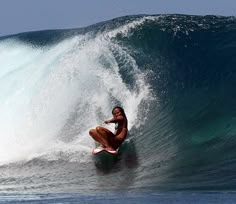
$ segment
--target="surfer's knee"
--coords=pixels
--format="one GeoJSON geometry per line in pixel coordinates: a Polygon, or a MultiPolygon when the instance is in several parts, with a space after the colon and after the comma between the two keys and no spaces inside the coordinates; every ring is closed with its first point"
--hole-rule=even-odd
{"type": "Polygon", "coordinates": [[[90,129],[89,131],[89,135],[92,136],[95,134],[96,130],[94,129],[90,129]]]}
{"type": "Polygon", "coordinates": [[[100,133],[103,131],[103,127],[99,126],[97,128],[96,126],[96,130],[99,134],[100,133]]]}

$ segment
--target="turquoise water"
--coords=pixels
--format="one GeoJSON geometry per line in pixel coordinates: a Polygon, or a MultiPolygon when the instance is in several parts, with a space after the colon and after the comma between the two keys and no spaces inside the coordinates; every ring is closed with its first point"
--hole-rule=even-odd
{"type": "Polygon", "coordinates": [[[107,197],[115,203],[120,191],[132,193],[121,198],[126,202],[143,202],[149,198],[150,203],[159,201],[166,202],[197,203],[203,199],[205,203],[212,203],[217,198],[229,203],[235,198],[233,193],[221,193],[235,191],[235,178],[236,156],[235,152],[236,136],[236,108],[235,104],[236,60],[235,17],[176,15],[140,15],[119,18],[78,29],[30,32],[0,38],[0,132],[0,191],[3,199],[13,199],[8,202],[67,202],[74,203],[77,198],[89,202],[90,197],[96,202],[107,197]],[[96,167],[91,151],[94,147],[94,142],[88,134],[88,130],[98,125],[102,125],[112,130],[113,126],[107,126],[102,122],[111,117],[111,110],[114,105],[121,105],[125,109],[129,122],[129,136],[122,146],[122,152],[117,162],[105,169],[96,167]],[[142,193],[147,191],[151,192],[147,196],[142,193]],[[201,193],[213,191],[217,193],[201,193]]]}

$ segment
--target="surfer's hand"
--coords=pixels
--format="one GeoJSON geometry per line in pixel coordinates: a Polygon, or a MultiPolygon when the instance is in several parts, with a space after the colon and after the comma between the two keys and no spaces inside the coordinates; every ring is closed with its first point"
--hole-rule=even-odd
{"type": "Polygon", "coordinates": [[[110,123],[110,120],[107,120],[103,122],[106,124],[110,123]]]}

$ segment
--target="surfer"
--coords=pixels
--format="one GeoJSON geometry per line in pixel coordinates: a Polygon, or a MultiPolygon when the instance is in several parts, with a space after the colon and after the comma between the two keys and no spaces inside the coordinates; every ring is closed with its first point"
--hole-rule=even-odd
{"type": "Polygon", "coordinates": [[[103,127],[99,126],[94,129],[91,129],[89,132],[90,136],[96,141],[100,143],[102,147],[109,151],[113,151],[117,149],[122,143],[125,139],[128,131],[128,121],[125,113],[123,108],[119,106],[115,106],[112,111],[113,117],[112,119],[104,121],[106,123],[104,124],[115,123],[115,129],[114,133],[113,133],[109,130],[103,127]]]}

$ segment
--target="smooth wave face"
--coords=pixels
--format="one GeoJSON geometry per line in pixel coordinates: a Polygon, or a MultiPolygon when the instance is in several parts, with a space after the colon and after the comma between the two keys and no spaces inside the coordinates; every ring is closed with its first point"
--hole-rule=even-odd
{"type": "MultiPolygon", "coordinates": [[[[236,48],[235,17],[168,15],[144,16],[139,15],[120,18],[79,29],[25,33],[0,39],[0,131],[0,157],[1,191],[11,192],[15,191],[64,192],[74,192],[112,190],[127,190],[138,191],[142,189],[160,190],[235,190],[234,171],[236,155],[234,149],[235,143],[235,82],[236,48]],[[89,129],[99,125],[104,125],[103,121],[111,117],[111,110],[114,105],[124,106],[129,122],[129,137],[122,146],[123,152],[120,159],[108,172],[96,168],[91,153],[94,143],[88,134],[89,129]]],[[[105,126],[112,130],[114,126],[105,126]]]]}

